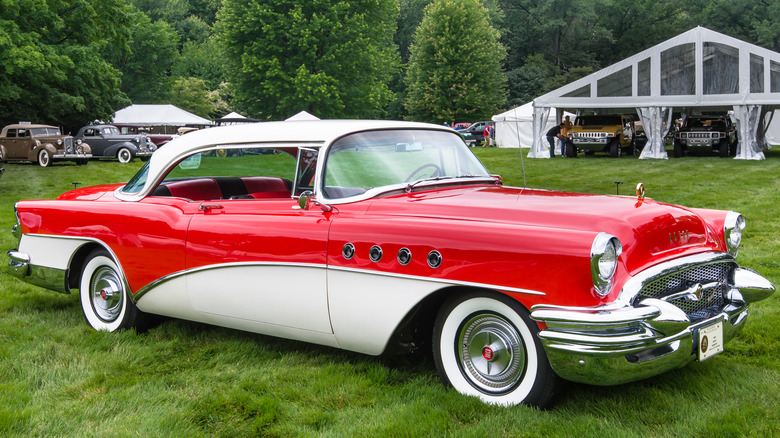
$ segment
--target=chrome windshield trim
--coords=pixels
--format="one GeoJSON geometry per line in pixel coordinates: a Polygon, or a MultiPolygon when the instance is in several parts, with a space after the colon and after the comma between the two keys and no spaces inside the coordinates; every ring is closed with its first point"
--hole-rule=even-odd
{"type": "MultiPolygon", "coordinates": [[[[343,198],[327,198],[323,192],[318,195],[318,200],[331,205],[335,205],[351,203],[379,197],[391,193],[408,193],[407,188],[411,185],[408,183],[402,183],[373,188],[361,194],[343,198]]],[[[412,190],[419,188],[427,188],[446,185],[461,185],[465,186],[487,184],[496,184],[499,180],[495,177],[487,175],[477,177],[473,176],[453,177],[449,177],[445,179],[436,180],[420,181],[413,185],[412,190]]]]}

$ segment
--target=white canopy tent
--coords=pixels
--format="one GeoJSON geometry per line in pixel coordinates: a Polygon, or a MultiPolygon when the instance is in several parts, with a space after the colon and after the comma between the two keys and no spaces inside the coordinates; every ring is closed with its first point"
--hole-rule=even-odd
{"type": "MultiPolygon", "coordinates": [[[[493,116],[492,119],[495,123],[495,137],[498,147],[509,148],[530,148],[534,143],[534,109],[532,101],[520,106],[509,110],[503,113],[493,116]]],[[[557,124],[557,119],[547,118],[542,129],[542,134],[557,124]]],[[[574,114],[570,113],[565,113],[573,119],[574,114]]],[[[549,151],[548,149],[545,156],[549,157],[549,151]]],[[[556,112],[556,108],[551,108],[552,112],[556,112]]],[[[556,150],[557,155],[560,150],[556,150]]]]}
{"type": "Polygon", "coordinates": [[[636,111],[643,123],[648,141],[639,158],[668,159],[662,139],[670,127],[673,110],[687,115],[711,111],[732,111],[738,130],[739,144],[736,159],[764,159],[763,151],[767,148],[766,135],[774,110],[780,108],[780,54],[702,27],[698,27],[535,99],[533,103],[535,117],[533,146],[528,157],[550,156],[543,138],[550,109],[555,108],[571,111],[618,112],[636,111]]]}
{"type": "Polygon", "coordinates": [[[196,126],[203,127],[215,124],[211,121],[169,104],[135,104],[117,111],[114,115],[112,123],[123,124],[132,124],[152,126],[196,126]]]}

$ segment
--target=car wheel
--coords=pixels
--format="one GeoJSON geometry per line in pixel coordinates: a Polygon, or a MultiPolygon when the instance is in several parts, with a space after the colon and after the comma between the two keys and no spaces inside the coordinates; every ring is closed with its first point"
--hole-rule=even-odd
{"type": "Polygon", "coordinates": [[[97,330],[112,331],[133,328],[138,324],[141,314],[130,298],[125,282],[120,270],[108,252],[102,249],[93,251],[87,258],[87,262],[82,271],[80,286],[80,300],[83,313],[90,326],[97,330]]]}
{"type": "Polygon", "coordinates": [[[37,161],[40,167],[49,167],[51,164],[51,155],[48,150],[44,149],[41,149],[38,154],[37,161]]]}
{"type": "Polygon", "coordinates": [[[132,152],[127,148],[120,148],[117,153],[117,158],[120,163],[128,163],[132,161],[134,156],[132,152]]]}
{"type": "Polygon", "coordinates": [[[450,300],[443,306],[437,317],[433,335],[433,353],[439,375],[444,383],[453,387],[460,393],[478,397],[487,403],[505,405],[525,404],[544,407],[551,403],[557,378],[551,368],[537,335],[539,331],[537,324],[531,320],[528,311],[517,302],[508,297],[498,296],[494,297],[473,293],[450,300]]]}
{"type": "Polygon", "coordinates": [[[609,148],[609,152],[611,157],[614,158],[618,158],[621,156],[622,148],[621,150],[621,145],[619,139],[613,139],[610,143],[609,148]]]}

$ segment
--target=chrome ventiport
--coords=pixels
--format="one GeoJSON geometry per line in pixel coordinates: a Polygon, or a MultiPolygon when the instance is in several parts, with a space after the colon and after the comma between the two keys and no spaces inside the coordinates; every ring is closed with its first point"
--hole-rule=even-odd
{"type": "Polygon", "coordinates": [[[342,251],[342,256],[347,260],[349,260],[353,258],[355,254],[355,248],[353,244],[351,243],[347,243],[343,246],[342,251]]]}
{"type": "Polygon", "coordinates": [[[441,265],[442,261],[442,256],[439,252],[434,250],[429,253],[427,259],[428,265],[432,268],[436,269],[437,268],[441,265]]]}
{"type": "Polygon", "coordinates": [[[372,246],[369,252],[369,256],[371,261],[374,262],[379,262],[382,258],[383,252],[380,246],[376,245],[375,245],[373,246],[372,246]]]}
{"type": "Polygon", "coordinates": [[[411,251],[407,248],[404,247],[399,250],[397,257],[398,262],[402,265],[406,265],[410,263],[411,259],[411,251]]]}

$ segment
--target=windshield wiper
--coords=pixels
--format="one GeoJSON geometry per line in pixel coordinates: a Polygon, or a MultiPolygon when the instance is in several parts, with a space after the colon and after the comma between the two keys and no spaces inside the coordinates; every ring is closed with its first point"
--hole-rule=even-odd
{"type": "Polygon", "coordinates": [[[416,186],[420,183],[427,182],[436,181],[457,179],[464,178],[483,178],[487,179],[492,177],[488,176],[482,175],[476,175],[466,174],[468,175],[450,176],[444,176],[425,178],[417,180],[413,182],[409,183],[405,186],[405,190],[408,194],[416,186]]]}

